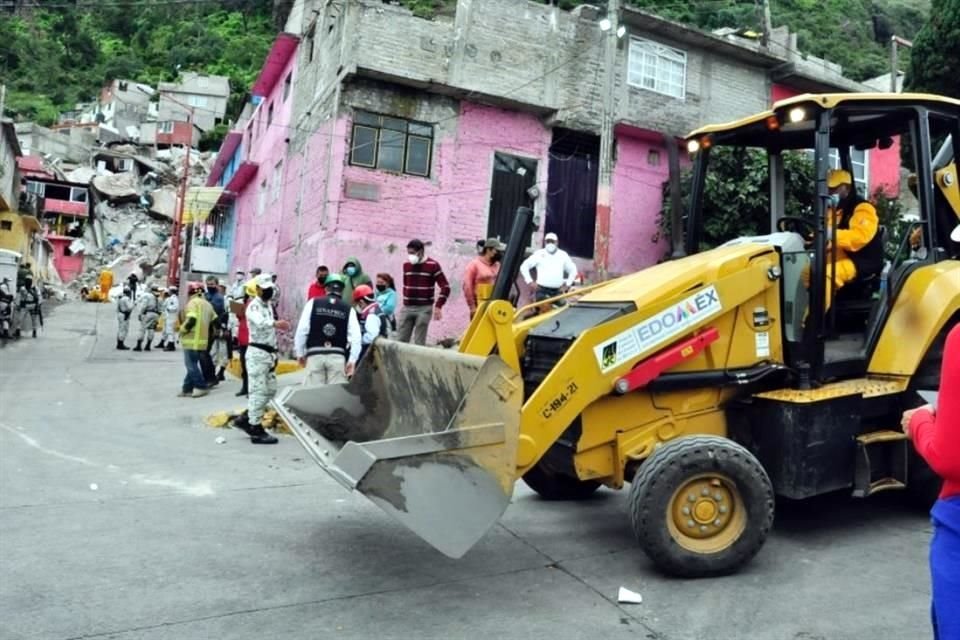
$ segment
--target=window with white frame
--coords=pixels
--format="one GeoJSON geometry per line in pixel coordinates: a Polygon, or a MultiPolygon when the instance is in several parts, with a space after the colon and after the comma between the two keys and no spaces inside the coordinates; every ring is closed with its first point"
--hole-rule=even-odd
{"type": "Polygon", "coordinates": [[[157,128],[158,133],[162,133],[167,134],[172,133],[174,128],[174,123],[171,121],[163,121],[158,123],[157,128]]]}
{"type": "MultiPolygon", "coordinates": [[[[869,170],[868,151],[851,148],[850,151],[852,170],[857,192],[861,197],[868,198],[872,195],[868,192],[869,186],[869,170]]],[[[829,164],[830,168],[835,169],[841,168],[840,156],[837,149],[831,147],[830,151],[829,164]]],[[[814,162],[814,154],[813,150],[807,150],[810,161],[814,162]]]]}
{"type": "Polygon", "coordinates": [[[665,46],[652,41],[636,37],[631,37],[629,46],[627,80],[629,85],[645,89],[673,97],[683,99],[685,95],[685,88],[687,55],[684,51],[665,46]]]}
{"type": "Polygon", "coordinates": [[[276,202],[280,196],[282,184],[282,167],[283,163],[282,160],[275,165],[272,179],[271,202],[276,202]]]}
{"type": "Polygon", "coordinates": [[[207,97],[200,95],[187,95],[187,102],[190,106],[199,107],[206,107],[208,103],[207,97]]]}

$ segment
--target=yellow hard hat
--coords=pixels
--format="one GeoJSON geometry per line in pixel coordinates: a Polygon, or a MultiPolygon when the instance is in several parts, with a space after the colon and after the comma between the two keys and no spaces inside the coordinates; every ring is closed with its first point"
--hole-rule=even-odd
{"type": "Polygon", "coordinates": [[[257,279],[253,278],[244,284],[244,290],[247,295],[251,297],[257,297],[257,279]]]}
{"type": "Polygon", "coordinates": [[[852,185],[853,181],[850,172],[842,169],[831,169],[827,175],[827,184],[828,188],[835,188],[843,184],[852,185]]]}

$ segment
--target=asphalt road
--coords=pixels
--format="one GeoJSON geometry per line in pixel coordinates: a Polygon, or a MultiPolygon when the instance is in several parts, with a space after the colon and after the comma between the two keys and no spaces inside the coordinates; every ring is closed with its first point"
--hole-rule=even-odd
{"type": "Polygon", "coordinates": [[[115,352],[115,313],[110,305],[68,302],[49,316],[44,336],[0,348],[0,640],[43,638],[188,639],[443,638],[636,638],[665,639],[910,640],[929,637],[928,518],[903,508],[895,497],[858,502],[841,497],[779,507],[775,531],[757,558],[740,574],[722,579],[682,581],[659,576],[634,543],[625,509],[625,494],[603,490],[593,500],[575,504],[543,503],[521,483],[502,521],[464,558],[451,561],[431,549],[359,495],[347,493],[312,463],[292,436],[271,447],[254,447],[239,431],[207,428],[202,417],[221,409],[239,408],[234,380],[200,400],[175,398],[183,372],[180,353],[115,352]],[[642,605],[617,605],[620,585],[643,594],[642,605]]]}

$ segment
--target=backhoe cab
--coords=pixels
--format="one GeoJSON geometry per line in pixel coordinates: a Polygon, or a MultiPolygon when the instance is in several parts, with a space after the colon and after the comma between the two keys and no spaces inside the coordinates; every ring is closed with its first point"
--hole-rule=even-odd
{"type": "Polygon", "coordinates": [[[960,139],[960,102],[935,96],[848,94],[797,97],[742,121],[700,129],[687,138],[695,165],[685,235],[687,256],[563,296],[571,304],[529,319],[508,300],[534,216],[530,210],[519,210],[491,300],[476,314],[456,353],[377,340],[348,384],[286,390],[274,403],[302,444],[333,478],[365,495],[446,555],[460,557],[491,527],[509,504],[515,481],[521,478],[545,500],[585,499],[603,485],[617,490],[629,484],[629,515],[640,546],[661,570],[682,577],[732,573],[759,552],[773,523],[775,495],[798,499],[843,489],[863,498],[884,489],[905,489],[921,500],[928,500],[937,483],[898,430],[900,411],[920,403],[915,391],[937,387],[944,335],[960,318],[960,248],[948,238],[960,215],[953,142],[960,139]],[[856,288],[827,296],[824,278],[834,246],[824,220],[832,148],[842,167],[850,168],[850,150],[883,147],[898,137],[911,150],[920,215],[925,258],[908,260],[904,242],[892,256],[887,287],[879,287],[880,274],[866,274],[856,288]],[[767,150],[770,163],[771,234],[708,248],[701,246],[704,192],[712,150],[723,145],[767,150]],[[801,220],[783,220],[782,153],[812,150],[817,184],[811,215],[801,220]],[[808,264],[811,274],[809,292],[801,281],[808,264]]]}

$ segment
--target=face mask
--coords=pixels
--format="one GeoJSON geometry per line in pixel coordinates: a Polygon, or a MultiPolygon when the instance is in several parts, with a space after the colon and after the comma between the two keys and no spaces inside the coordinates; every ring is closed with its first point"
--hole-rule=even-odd
{"type": "Polygon", "coordinates": [[[420,256],[416,254],[408,254],[408,259],[411,264],[415,265],[419,263],[420,261],[420,256]]]}
{"type": "Polygon", "coordinates": [[[547,243],[545,246],[547,252],[552,254],[556,252],[557,250],[557,245],[554,243],[547,243]]]}
{"type": "Polygon", "coordinates": [[[272,298],[274,293],[274,289],[272,287],[270,288],[263,289],[260,296],[263,301],[268,301],[272,298]]]}
{"type": "Polygon", "coordinates": [[[356,267],[350,266],[345,269],[345,272],[348,276],[352,276],[356,275],[357,271],[356,267]]]}
{"type": "Polygon", "coordinates": [[[324,274],[319,276],[318,275],[317,280],[318,284],[323,285],[324,285],[329,274],[324,274]]]}
{"type": "Polygon", "coordinates": [[[828,201],[830,206],[834,208],[838,207],[840,203],[840,196],[837,192],[829,195],[829,199],[828,201]]]}
{"type": "Polygon", "coordinates": [[[219,289],[216,287],[208,287],[207,290],[210,294],[215,294],[219,292],[219,289]]]}
{"type": "Polygon", "coordinates": [[[376,285],[376,290],[379,292],[384,292],[387,288],[388,287],[384,284],[380,284],[376,285]]]}

